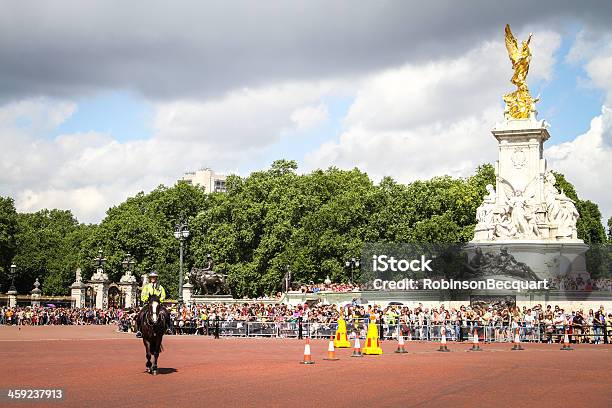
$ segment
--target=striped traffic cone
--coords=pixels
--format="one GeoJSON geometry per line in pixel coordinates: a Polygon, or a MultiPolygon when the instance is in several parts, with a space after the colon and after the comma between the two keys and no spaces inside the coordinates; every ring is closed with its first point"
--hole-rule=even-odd
{"type": "Polygon", "coordinates": [[[512,348],[510,349],[513,351],[520,351],[525,349],[521,346],[521,342],[519,333],[519,329],[518,328],[515,330],[514,343],[514,344],[512,348]]]}
{"type": "Polygon", "coordinates": [[[352,357],[363,357],[363,354],[361,353],[361,349],[359,337],[356,333],[355,339],[353,352],[351,356],[352,357]]]}
{"type": "Polygon", "coordinates": [[[569,351],[574,350],[570,345],[569,337],[567,329],[565,329],[565,332],[563,345],[560,350],[569,351]]]}
{"type": "Polygon", "coordinates": [[[404,353],[408,353],[406,349],[405,348],[404,336],[400,334],[399,333],[398,340],[398,346],[396,350],[395,349],[395,353],[399,353],[403,354],[404,353]]]}
{"type": "Polygon", "coordinates": [[[467,351],[482,351],[482,350],[479,345],[479,337],[476,329],[474,329],[473,334],[473,343],[472,347],[467,351]]]}
{"type": "Polygon", "coordinates": [[[335,356],[334,342],[334,336],[332,336],[329,343],[327,357],[323,360],[335,361],[340,359],[335,356]]]}
{"type": "Polygon", "coordinates": [[[310,346],[309,342],[309,338],[306,338],[306,344],[305,342],[303,361],[299,363],[308,365],[310,364],[314,364],[314,361],[312,361],[310,346]]]}
{"type": "Polygon", "coordinates": [[[441,331],[441,341],[440,348],[436,351],[443,352],[450,352],[450,351],[447,347],[446,332],[445,328],[442,328],[441,331]]]}

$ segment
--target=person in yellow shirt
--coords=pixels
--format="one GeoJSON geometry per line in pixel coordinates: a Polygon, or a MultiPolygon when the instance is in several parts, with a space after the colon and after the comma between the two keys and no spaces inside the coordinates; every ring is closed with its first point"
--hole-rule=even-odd
{"type": "Polygon", "coordinates": [[[141,294],[141,300],[143,304],[147,303],[151,295],[156,295],[159,299],[160,302],[164,302],[166,298],[166,292],[163,286],[158,283],[158,274],[154,271],[149,274],[149,282],[143,288],[141,294]]]}
{"type": "MultiPolygon", "coordinates": [[[[148,275],[149,281],[143,288],[141,294],[141,300],[144,306],[149,300],[152,295],[154,295],[158,297],[160,303],[164,302],[166,298],[166,292],[163,286],[158,283],[158,275],[154,270],[148,275]]],[[[142,335],[141,331],[142,313],[143,308],[138,315],[136,320],[137,328],[136,337],[140,338],[142,335]]]]}

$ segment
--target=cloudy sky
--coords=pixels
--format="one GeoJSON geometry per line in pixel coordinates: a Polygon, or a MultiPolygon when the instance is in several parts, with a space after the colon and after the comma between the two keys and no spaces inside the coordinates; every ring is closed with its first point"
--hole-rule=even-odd
{"type": "Polygon", "coordinates": [[[469,176],[480,163],[493,162],[498,151],[490,130],[503,116],[502,94],[513,91],[511,67],[503,43],[503,25],[509,23],[520,40],[533,31],[533,59],[528,79],[533,95],[540,94],[539,117],[551,123],[551,138],[545,146],[550,167],[567,175],[582,197],[598,202],[606,220],[612,213],[612,3],[608,1],[434,1],[430,2],[274,1],[97,1],[0,1],[0,195],[12,195],[20,212],[47,208],[68,208],[83,222],[99,222],[108,208],[139,192],[174,183],[186,171],[208,166],[219,172],[246,175],[282,158],[298,160],[301,172],[332,166],[344,168],[360,167],[376,181],[387,174],[402,182],[439,175],[469,176]]]}

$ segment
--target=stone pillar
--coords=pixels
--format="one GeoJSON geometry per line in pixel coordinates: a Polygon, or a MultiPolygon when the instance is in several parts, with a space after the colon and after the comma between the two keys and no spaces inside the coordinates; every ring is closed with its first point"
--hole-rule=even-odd
{"type": "Polygon", "coordinates": [[[96,309],[102,309],[108,307],[108,297],[109,279],[107,275],[102,268],[98,268],[95,273],[92,277],[89,283],[93,286],[94,290],[96,293],[96,309]]]}
{"type": "Polygon", "coordinates": [[[74,282],[71,286],[72,307],[77,308],[81,308],[85,307],[86,285],[82,282],[74,282]]]}
{"type": "Polygon", "coordinates": [[[42,291],[39,287],[40,283],[37,277],[34,284],[34,288],[31,292],[31,303],[32,307],[39,307],[40,305],[40,300],[42,291]]]}
{"type": "Polygon", "coordinates": [[[77,268],[75,272],[75,282],[71,286],[72,308],[81,308],[85,307],[86,289],[86,285],[82,282],[81,269],[77,268]]]}
{"type": "Polygon", "coordinates": [[[182,296],[185,304],[190,305],[192,302],[193,289],[193,285],[189,283],[185,283],[183,286],[182,296]]]}
{"type": "Polygon", "coordinates": [[[13,308],[17,306],[17,292],[13,286],[7,293],[9,302],[8,304],[10,308],[13,308]]]}
{"type": "Polygon", "coordinates": [[[138,296],[137,298],[138,290],[138,285],[135,276],[132,275],[131,271],[127,270],[121,278],[119,285],[121,289],[124,296],[125,308],[137,307],[138,303],[138,296]]]}

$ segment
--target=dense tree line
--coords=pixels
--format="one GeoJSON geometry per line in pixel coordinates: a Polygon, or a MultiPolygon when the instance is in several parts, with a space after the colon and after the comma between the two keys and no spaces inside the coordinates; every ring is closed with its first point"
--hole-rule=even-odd
{"type": "MultiPolygon", "coordinates": [[[[300,175],[295,162],[281,160],[273,163],[270,169],[253,173],[247,177],[228,176],[226,193],[205,194],[200,187],[181,182],[171,187],[160,186],[147,194],[141,193],[108,210],[105,218],[97,225],[80,224],[69,210],[44,210],[28,214],[16,213],[12,198],[0,198],[0,281],[3,293],[10,283],[8,268],[12,261],[19,266],[15,283],[20,293],[28,293],[36,276],[40,277],[44,294],[68,294],[77,267],[82,268],[85,280],[93,273],[92,260],[101,248],[107,261],[105,268],[112,280],[118,280],[123,272],[121,262],[129,252],[136,262],[135,273],[141,274],[156,268],[169,292],[176,296],[179,242],[172,236],[175,225],[182,220],[187,221],[191,235],[186,243],[185,268],[205,265],[207,253],[213,254],[217,270],[226,273],[234,295],[251,296],[278,291],[287,266],[292,270],[294,280],[319,282],[327,276],[336,281],[346,280],[349,274],[343,263],[350,257],[359,256],[364,242],[421,242],[444,243],[469,241],[473,236],[475,213],[483,198],[486,184],[494,182],[493,166],[480,166],[472,177],[464,178],[439,177],[402,185],[387,177],[375,185],[365,173],[355,169],[348,171],[331,168],[300,175]]],[[[597,204],[580,200],[571,184],[557,173],[557,186],[575,201],[581,217],[578,223],[578,236],[591,244],[608,242],[597,204]]]]}

